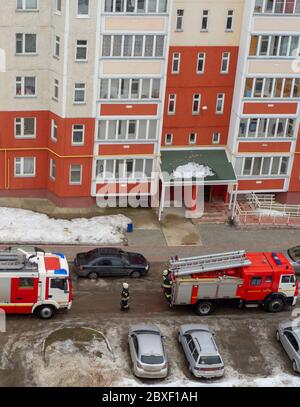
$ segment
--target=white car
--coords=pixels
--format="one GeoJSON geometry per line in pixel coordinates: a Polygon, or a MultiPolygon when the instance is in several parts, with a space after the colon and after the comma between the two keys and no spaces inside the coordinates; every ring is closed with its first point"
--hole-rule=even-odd
{"type": "Polygon", "coordinates": [[[130,326],[129,329],[128,339],[134,374],[138,377],[145,378],[150,378],[154,379],[159,378],[165,378],[168,373],[168,365],[167,358],[163,342],[164,339],[158,327],[151,325],[140,324],[130,326]]]}
{"type": "Polygon", "coordinates": [[[219,352],[212,333],[207,325],[199,324],[184,324],[186,325],[181,325],[178,334],[178,340],[181,344],[189,364],[189,369],[195,377],[202,378],[213,378],[222,377],[224,374],[224,364],[219,352]]]}

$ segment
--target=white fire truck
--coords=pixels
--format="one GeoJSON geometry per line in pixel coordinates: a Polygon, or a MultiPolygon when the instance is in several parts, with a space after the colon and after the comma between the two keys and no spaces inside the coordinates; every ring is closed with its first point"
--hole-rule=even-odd
{"type": "Polygon", "coordinates": [[[234,301],[238,306],[254,307],[263,306],[266,311],[273,312],[281,312],[286,305],[294,306],[298,295],[298,283],[296,279],[294,270],[284,255],[280,253],[247,253],[243,250],[188,258],[171,258],[169,266],[169,278],[172,284],[171,293],[171,306],[192,304],[197,315],[207,315],[213,312],[215,306],[225,301],[234,301]]]}
{"type": "Polygon", "coordinates": [[[69,273],[68,263],[64,255],[59,253],[46,253],[42,251],[37,251],[29,253],[21,249],[12,248],[0,252],[0,311],[10,314],[35,314],[43,319],[50,319],[58,309],[70,309],[72,305],[72,285],[69,273]]]}

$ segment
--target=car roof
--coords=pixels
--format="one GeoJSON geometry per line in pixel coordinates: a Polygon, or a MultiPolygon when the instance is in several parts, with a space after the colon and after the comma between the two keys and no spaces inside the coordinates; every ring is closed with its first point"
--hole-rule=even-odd
{"type": "Polygon", "coordinates": [[[103,255],[120,255],[125,253],[122,249],[116,248],[97,248],[85,253],[88,255],[98,256],[103,255]]]}
{"type": "Polygon", "coordinates": [[[142,355],[155,355],[164,356],[163,346],[162,343],[161,337],[157,332],[147,333],[143,333],[143,332],[139,334],[138,333],[137,338],[139,346],[139,354],[142,355]]]}
{"type": "Polygon", "coordinates": [[[218,351],[213,340],[213,337],[211,333],[206,331],[195,331],[191,333],[192,338],[193,338],[196,345],[199,349],[202,354],[214,354],[218,353],[218,351]]]}
{"type": "Polygon", "coordinates": [[[129,326],[129,332],[134,333],[132,332],[136,332],[138,333],[142,331],[152,331],[157,333],[160,334],[160,330],[156,325],[152,324],[146,324],[140,323],[142,324],[133,324],[129,326]]]}

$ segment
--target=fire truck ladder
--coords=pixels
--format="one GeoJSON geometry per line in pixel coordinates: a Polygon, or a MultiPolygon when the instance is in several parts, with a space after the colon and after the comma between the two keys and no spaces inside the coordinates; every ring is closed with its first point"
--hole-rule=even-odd
{"type": "Polygon", "coordinates": [[[25,258],[23,255],[16,253],[6,252],[2,251],[4,252],[0,252],[0,271],[3,270],[14,270],[23,269],[24,267],[25,262],[25,258]]]}
{"type": "Polygon", "coordinates": [[[222,270],[241,267],[251,265],[251,261],[246,257],[245,251],[232,251],[234,252],[229,252],[213,254],[209,255],[186,258],[171,258],[170,263],[170,271],[174,273],[175,276],[181,276],[208,272],[213,271],[222,270]]]}

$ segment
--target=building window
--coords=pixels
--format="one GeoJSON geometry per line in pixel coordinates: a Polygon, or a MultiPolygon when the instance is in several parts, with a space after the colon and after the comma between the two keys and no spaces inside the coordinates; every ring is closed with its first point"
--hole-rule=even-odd
{"type": "Polygon", "coordinates": [[[34,177],[36,172],[36,158],[34,157],[16,157],[14,161],[14,173],[15,177],[34,177]]]}
{"type": "Polygon", "coordinates": [[[35,34],[27,34],[17,33],[16,36],[16,53],[17,55],[28,54],[36,54],[37,52],[37,35],[35,34]]]}
{"type": "Polygon", "coordinates": [[[176,31],[183,31],[183,25],[184,11],[183,9],[179,9],[177,10],[176,21],[176,31]]]}
{"type": "Polygon", "coordinates": [[[253,176],[257,177],[274,176],[282,175],[283,176],[288,174],[289,166],[289,157],[275,156],[276,157],[268,156],[258,156],[254,157],[237,157],[235,167],[237,174],[241,176],[253,176]]]}
{"type": "Polygon", "coordinates": [[[38,0],[17,0],[17,10],[35,11],[38,10],[38,0]]]}
{"type": "Polygon", "coordinates": [[[89,0],[77,0],[77,16],[80,17],[88,17],[89,15],[89,0]]]}
{"type": "Polygon", "coordinates": [[[296,120],[291,118],[257,118],[253,117],[248,119],[241,119],[240,124],[239,133],[238,137],[243,138],[289,138],[295,136],[296,120]]]}
{"type": "Polygon", "coordinates": [[[54,57],[59,58],[60,56],[60,38],[59,36],[55,36],[54,47],[54,57]]]}
{"type": "Polygon", "coordinates": [[[98,140],[120,141],[129,140],[156,140],[158,136],[157,130],[158,120],[100,120],[98,127],[98,140]]]}
{"type": "Polygon", "coordinates": [[[195,133],[190,133],[189,136],[189,144],[196,144],[197,138],[197,134],[195,133]]]}
{"type": "Polygon", "coordinates": [[[234,11],[232,10],[228,10],[226,24],[226,31],[233,31],[233,17],[234,11]]]}
{"type": "Polygon", "coordinates": [[[229,52],[223,52],[222,56],[221,67],[221,73],[228,73],[229,71],[230,54],[229,52]]]}
{"type": "Polygon", "coordinates": [[[57,14],[61,14],[62,10],[62,0],[55,0],[55,11],[57,14]]]}
{"type": "Polygon", "coordinates": [[[50,177],[52,180],[56,180],[56,161],[52,159],[50,159],[50,177]]]}
{"type": "Polygon", "coordinates": [[[300,12],[300,0],[256,0],[255,5],[255,13],[266,13],[271,14],[269,13],[282,14],[299,14],[300,12]]]}
{"type": "Polygon", "coordinates": [[[75,124],[77,125],[73,125],[72,132],[72,145],[82,145],[84,144],[84,140],[85,126],[80,124],[75,124]]]}
{"type": "Polygon", "coordinates": [[[194,94],[193,96],[192,113],[192,114],[196,115],[194,114],[198,114],[200,113],[200,109],[201,95],[199,94],[194,94]]]}
{"type": "Polygon", "coordinates": [[[77,40],[76,47],[76,61],[87,61],[88,57],[88,44],[87,40],[77,40]]]}
{"type": "Polygon", "coordinates": [[[203,10],[202,15],[201,31],[208,31],[208,19],[209,11],[207,10],[203,10]]]}
{"type": "Polygon", "coordinates": [[[52,141],[57,142],[58,138],[58,124],[56,120],[52,119],[51,124],[51,139],[52,141]]]}
{"type": "Polygon", "coordinates": [[[117,99],[121,100],[140,99],[160,99],[161,79],[142,78],[144,79],[128,78],[123,79],[102,79],[100,83],[100,99],[117,99]]]}
{"type": "Polygon", "coordinates": [[[76,83],[75,86],[74,99],[74,103],[85,103],[85,91],[86,85],[82,83],[76,83]]]}
{"type": "Polygon", "coordinates": [[[170,115],[174,115],[176,111],[176,96],[175,94],[171,94],[169,95],[168,106],[168,114],[170,115]]]}
{"type": "Polygon", "coordinates": [[[104,11],[110,13],[114,12],[117,13],[163,13],[167,12],[167,6],[168,0],[109,0],[105,0],[104,11]]]}
{"type": "Polygon", "coordinates": [[[36,119],[32,117],[27,117],[29,118],[15,118],[15,138],[35,138],[36,136],[36,119]]]}
{"type": "Polygon", "coordinates": [[[56,79],[54,79],[54,84],[53,95],[53,99],[56,101],[58,101],[59,95],[59,81],[56,79]]]}
{"type": "Polygon", "coordinates": [[[216,111],[217,114],[222,114],[224,110],[224,106],[225,94],[217,94],[216,111]]]}
{"type": "Polygon", "coordinates": [[[104,160],[97,160],[96,167],[96,178],[101,180],[110,179],[120,180],[131,179],[149,179],[152,175],[153,163],[153,159],[145,159],[122,159],[110,160],[112,159],[104,160]]]}
{"type": "Polygon", "coordinates": [[[17,78],[16,76],[16,96],[22,96],[29,97],[36,96],[36,78],[34,77],[22,77],[18,76],[17,78]]]}
{"type": "Polygon", "coordinates": [[[203,74],[205,69],[205,64],[206,54],[204,53],[198,53],[197,64],[197,74],[203,74]]]}
{"type": "Polygon", "coordinates": [[[217,133],[213,133],[212,139],[212,143],[215,144],[219,144],[220,142],[220,133],[216,132],[217,133]]]}
{"type": "Polygon", "coordinates": [[[300,98],[300,78],[247,78],[245,84],[244,97],[249,98],[300,98]]]}
{"type": "Polygon", "coordinates": [[[165,35],[131,35],[103,35],[102,52],[102,57],[124,57],[126,58],[131,57],[162,57],[164,54],[165,35]]]}
{"type": "Polygon", "coordinates": [[[254,35],[251,38],[250,52],[250,56],[255,57],[267,56],[272,57],[279,57],[288,58],[286,57],[294,58],[299,55],[299,43],[300,35],[254,35]]]}
{"type": "Polygon", "coordinates": [[[167,145],[171,145],[173,141],[173,135],[169,133],[165,135],[165,144],[167,145]]]}
{"type": "Polygon", "coordinates": [[[180,71],[180,60],[181,54],[177,52],[175,52],[174,54],[173,52],[172,65],[172,74],[178,74],[180,71]]]}
{"type": "Polygon", "coordinates": [[[82,165],[71,165],[70,168],[70,184],[73,185],[80,185],[82,182],[82,165]]]}

